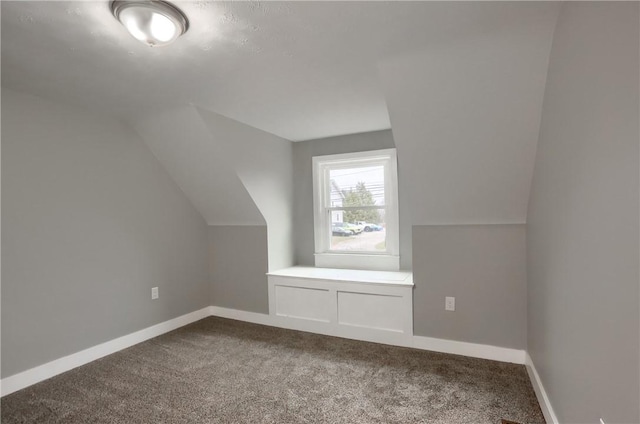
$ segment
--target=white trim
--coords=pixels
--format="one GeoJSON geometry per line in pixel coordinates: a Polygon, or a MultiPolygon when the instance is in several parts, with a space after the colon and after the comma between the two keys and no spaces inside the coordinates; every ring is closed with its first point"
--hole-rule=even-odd
{"type": "Polygon", "coordinates": [[[4,396],[88,363],[119,351],[202,319],[210,315],[209,307],[201,309],[129,334],[100,344],[13,375],[0,380],[0,394],[4,396]]]}
{"type": "Polygon", "coordinates": [[[406,286],[413,287],[413,274],[409,271],[377,271],[350,269],[337,269],[299,266],[295,266],[274,271],[268,272],[267,276],[287,277],[299,279],[322,280],[353,282],[368,284],[379,285],[406,286]]]}
{"type": "Polygon", "coordinates": [[[315,261],[315,267],[320,268],[331,268],[354,269],[383,271],[398,271],[400,268],[400,256],[388,255],[357,254],[335,253],[317,253],[314,255],[315,261]]]}
{"type": "MultiPolygon", "coordinates": [[[[378,343],[395,345],[405,347],[412,347],[418,349],[461,355],[465,356],[519,364],[525,364],[526,351],[522,350],[486,345],[455,341],[414,335],[409,343],[405,342],[406,338],[401,341],[388,338],[382,339],[373,337],[369,334],[361,334],[360,339],[378,343]]],[[[299,322],[283,317],[274,317],[270,315],[211,306],[211,315],[276,327],[340,337],[346,336],[330,331],[326,328],[303,321],[299,322]]]]}
{"type": "Polygon", "coordinates": [[[471,221],[449,222],[442,222],[420,223],[412,223],[413,226],[433,227],[446,226],[490,226],[513,225],[526,225],[528,222],[519,220],[517,221],[481,221],[475,222],[471,221]]]}
{"type": "Polygon", "coordinates": [[[549,424],[558,424],[559,421],[552,407],[548,396],[545,390],[541,380],[530,355],[527,352],[526,357],[526,368],[533,386],[537,398],[546,421],[549,424]]]}
{"type": "Polygon", "coordinates": [[[208,227],[209,226],[219,227],[240,226],[250,226],[261,227],[265,227],[268,225],[264,222],[217,222],[211,223],[213,222],[207,222],[208,227]]]}
{"type": "Polygon", "coordinates": [[[412,336],[408,341],[402,333],[395,337],[390,334],[380,338],[378,333],[364,329],[354,329],[350,331],[333,332],[304,322],[298,323],[285,317],[273,317],[269,315],[215,306],[210,306],[116,339],[101,344],[47,363],[0,380],[0,393],[4,396],[98,359],[207,317],[215,316],[264,325],[367,341],[479,358],[521,364],[526,363],[528,372],[543,412],[548,423],[557,424],[558,422],[529,355],[522,350],[418,336],[412,336]]]}
{"type": "Polygon", "coordinates": [[[271,317],[267,314],[258,313],[234,309],[216,306],[209,306],[209,315],[214,316],[242,321],[257,324],[270,326],[274,326],[271,317]]]}
{"type": "Polygon", "coordinates": [[[379,150],[320,156],[314,156],[312,159],[315,261],[317,267],[370,269],[379,270],[399,270],[399,228],[398,195],[397,157],[395,148],[379,150]],[[385,209],[386,243],[386,250],[382,252],[355,252],[331,250],[331,215],[328,211],[337,210],[330,204],[331,194],[331,188],[328,179],[329,171],[335,169],[374,165],[384,167],[384,187],[385,205],[380,207],[385,209]]]}
{"type": "MultiPolygon", "coordinates": [[[[321,325],[324,323],[317,321],[292,319],[289,317],[271,316],[271,315],[227,308],[215,306],[210,306],[211,315],[214,316],[257,324],[280,328],[338,337],[350,338],[352,337],[337,336],[335,332],[327,330],[327,326],[321,325]]],[[[378,339],[372,341],[370,337],[364,337],[360,339],[362,340],[388,344],[392,344],[383,342],[378,339]]]]}
{"type": "Polygon", "coordinates": [[[274,326],[334,336],[400,346],[411,346],[413,334],[412,272],[376,272],[370,271],[299,267],[293,267],[268,274],[269,311],[274,326]],[[360,297],[359,301],[349,300],[351,296],[360,297]],[[309,297],[310,290],[315,293],[309,297]]]}
{"type": "Polygon", "coordinates": [[[526,352],[523,350],[480,344],[450,340],[413,335],[413,347],[419,349],[466,356],[471,357],[499,361],[524,365],[526,352]]]}

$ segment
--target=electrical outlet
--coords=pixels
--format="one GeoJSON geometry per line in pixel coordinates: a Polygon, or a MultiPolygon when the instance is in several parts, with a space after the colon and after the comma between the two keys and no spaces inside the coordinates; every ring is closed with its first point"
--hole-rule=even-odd
{"type": "Polygon", "coordinates": [[[153,287],[151,297],[152,295],[152,300],[160,298],[159,297],[159,291],[158,287],[153,287]]]}
{"type": "Polygon", "coordinates": [[[455,297],[446,297],[445,300],[445,310],[448,311],[455,311],[455,297]]]}

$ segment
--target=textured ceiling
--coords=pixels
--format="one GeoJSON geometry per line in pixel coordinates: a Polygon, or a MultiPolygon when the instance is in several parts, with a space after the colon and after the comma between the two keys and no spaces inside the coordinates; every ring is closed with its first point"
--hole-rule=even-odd
{"type": "Polygon", "coordinates": [[[151,113],[182,105],[193,104],[293,141],[390,128],[388,112],[378,78],[377,65],[381,60],[423,49],[430,45],[446,43],[545,18],[545,5],[540,3],[504,2],[216,2],[207,1],[176,2],[190,18],[191,29],[173,45],[161,48],[150,48],[133,39],[111,15],[106,1],[46,2],[2,1],[2,84],[15,89],[96,109],[134,122],[151,113]]]}

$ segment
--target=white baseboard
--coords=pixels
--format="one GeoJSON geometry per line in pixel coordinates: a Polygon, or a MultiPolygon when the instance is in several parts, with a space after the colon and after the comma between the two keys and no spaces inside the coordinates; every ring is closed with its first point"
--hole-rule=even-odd
{"type": "Polygon", "coordinates": [[[258,313],[227,308],[216,306],[209,306],[209,315],[214,316],[253,323],[271,326],[275,326],[272,317],[267,314],[258,313]]]}
{"type": "MultiPolygon", "coordinates": [[[[449,340],[418,336],[413,336],[408,344],[399,339],[394,343],[386,334],[382,334],[376,339],[373,334],[369,337],[359,339],[386,344],[392,344],[405,347],[412,347],[418,349],[454,354],[472,357],[519,364],[525,364],[526,351],[522,350],[449,340]]],[[[335,333],[326,329],[314,328],[315,323],[302,320],[288,319],[284,317],[273,317],[267,314],[262,314],[212,306],[210,309],[211,315],[270,326],[311,332],[344,338],[344,334],[335,333]]]]}
{"type": "Polygon", "coordinates": [[[200,310],[192,312],[115,339],[41,365],[0,380],[0,394],[4,396],[60,374],[139,343],[207,317],[210,315],[209,306],[200,310]]]}
{"type": "Polygon", "coordinates": [[[419,336],[413,336],[414,348],[458,355],[518,364],[524,364],[526,352],[523,350],[480,344],[457,341],[435,338],[419,336]]]}
{"type": "MultiPolygon", "coordinates": [[[[55,360],[0,380],[0,395],[4,396],[116,352],[189,324],[209,316],[215,316],[281,328],[298,329],[296,324],[290,322],[284,317],[273,317],[267,314],[244,311],[214,306],[210,306],[107,342],[55,360]]],[[[439,352],[520,364],[525,364],[525,354],[527,367],[547,421],[555,424],[557,422],[535,369],[528,355],[522,350],[418,336],[413,336],[409,342],[400,341],[396,342],[384,337],[377,339],[374,334],[363,339],[370,341],[439,352]]],[[[333,334],[304,327],[302,331],[317,332],[332,336],[345,337],[345,334],[333,334]]]]}
{"type": "Polygon", "coordinates": [[[526,368],[533,386],[534,390],[547,424],[558,424],[559,422],[557,417],[552,407],[548,396],[546,392],[530,355],[527,352],[526,357],[526,368]]]}

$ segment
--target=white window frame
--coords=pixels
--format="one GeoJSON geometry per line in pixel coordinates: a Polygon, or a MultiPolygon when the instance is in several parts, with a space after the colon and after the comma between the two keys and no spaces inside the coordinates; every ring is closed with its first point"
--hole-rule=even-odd
{"type": "Polygon", "coordinates": [[[397,165],[396,148],[380,150],[313,157],[314,234],[315,250],[315,266],[326,268],[343,268],[399,271],[399,230],[397,165]],[[329,178],[329,170],[362,166],[380,166],[384,166],[386,247],[386,252],[348,252],[331,250],[331,213],[330,194],[331,190],[329,178]]]}

